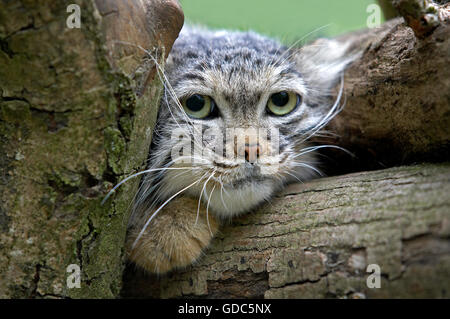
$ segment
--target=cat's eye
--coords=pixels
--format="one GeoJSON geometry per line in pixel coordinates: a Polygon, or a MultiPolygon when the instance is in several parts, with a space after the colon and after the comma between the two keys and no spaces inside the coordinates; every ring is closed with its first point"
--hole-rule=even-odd
{"type": "Polygon", "coordinates": [[[205,95],[195,94],[183,100],[182,103],[184,110],[189,116],[199,119],[203,119],[216,113],[216,107],[214,101],[211,97],[205,95]]]}
{"type": "Polygon", "coordinates": [[[275,93],[270,96],[267,105],[267,109],[270,113],[278,116],[282,116],[287,114],[293,111],[301,102],[301,96],[293,92],[281,91],[282,92],[275,93]]]}

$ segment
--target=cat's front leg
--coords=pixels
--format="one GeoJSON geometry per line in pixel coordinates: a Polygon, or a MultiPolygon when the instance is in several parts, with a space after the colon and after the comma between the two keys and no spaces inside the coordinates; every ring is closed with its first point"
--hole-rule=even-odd
{"type": "Polygon", "coordinates": [[[195,262],[202,254],[204,250],[209,244],[214,235],[218,232],[218,223],[214,217],[210,214],[207,216],[205,208],[201,207],[197,218],[197,210],[198,200],[187,198],[181,199],[182,205],[176,201],[167,205],[148,225],[140,238],[136,241],[138,236],[145,224],[146,219],[143,219],[128,230],[127,243],[128,258],[139,266],[152,273],[163,274],[177,268],[183,268],[195,262]]]}

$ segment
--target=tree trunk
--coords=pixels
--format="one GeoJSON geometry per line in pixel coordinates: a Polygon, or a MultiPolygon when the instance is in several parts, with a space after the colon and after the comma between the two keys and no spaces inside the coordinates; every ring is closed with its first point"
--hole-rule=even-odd
{"type": "Polygon", "coordinates": [[[145,52],[135,45],[146,49],[161,62],[169,51],[183,23],[183,15],[176,1],[153,0],[137,1],[70,0],[66,1],[0,1],[0,162],[1,168],[0,195],[0,298],[69,297],[115,297],[119,294],[124,261],[123,249],[128,215],[127,208],[135,192],[138,179],[124,186],[114,200],[101,205],[106,192],[123,177],[139,170],[146,159],[162,86],[155,74],[154,64],[147,62],[145,52]],[[72,264],[81,268],[81,289],[66,285],[66,278],[77,273],[66,273],[67,267],[72,264]],[[68,6],[73,3],[79,4],[81,16],[80,28],[69,28],[66,20],[73,22],[68,6]]]}

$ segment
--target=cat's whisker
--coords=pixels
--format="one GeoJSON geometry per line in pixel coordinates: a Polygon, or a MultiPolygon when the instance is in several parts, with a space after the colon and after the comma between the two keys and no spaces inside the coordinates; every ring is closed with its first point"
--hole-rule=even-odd
{"type": "MultiPolygon", "coordinates": [[[[302,135],[307,135],[303,139],[298,142],[299,144],[303,143],[313,136],[319,136],[321,129],[327,125],[332,119],[342,111],[345,105],[345,101],[341,106],[340,102],[342,98],[344,85],[343,81],[343,75],[341,75],[341,83],[338,95],[335,101],[330,109],[326,115],[312,128],[307,132],[302,135]]],[[[295,137],[301,133],[295,132],[287,136],[290,138],[295,137]]],[[[326,131],[323,131],[329,134],[335,136],[337,135],[326,131]]]]}
{"type": "MultiPolygon", "coordinates": [[[[278,63],[282,64],[284,63],[291,58],[296,54],[298,54],[298,52],[299,51],[295,50],[294,51],[292,47],[290,50],[289,48],[289,55],[287,56],[281,61],[278,63]]],[[[327,47],[326,45],[322,44],[308,44],[307,47],[308,49],[313,47],[316,48],[327,47]]],[[[302,48],[301,46],[298,50],[302,50],[302,48]]]]}
{"type": "MultiPolygon", "coordinates": [[[[164,78],[167,83],[166,91],[168,91],[173,100],[180,110],[180,111],[184,117],[184,118],[192,125],[188,126],[188,131],[193,138],[197,146],[203,147],[202,143],[198,139],[194,133],[194,131],[201,134],[197,129],[193,122],[186,113],[183,108],[173,88],[164,73],[162,73],[164,78]]],[[[167,102],[168,108],[170,113],[174,120],[178,125],[183,132],[185,131],[178,123],[178,122],[175,118],[171,110],[171,104],[167,102]]]]}
{"type": "Polygon", "coordinates": [[[322,128],[333,118],[342,111],[342,110],[344,106],[339,104],[343,94],[344,82],[343,75],[341,75],[341,84],[337,98],[333,105],[329,111],[315,127],[311,129],[309,135],[300,142],[302,143],[309,139],[312,136],[318,131],[322,128]]]}
{"type": "Polygon", "coordinates": [[[273,176],[282,184],[284,184],[285,180],[285,176],[283,176],[280,172],[276,172],[273,176]]]}
{"type": "Polygon", "coordinates": [[[207,204],[206,215],[207,223],[211,236],[213,236],[213,234],[210,226],[209,217],[209,206],[211,198],[216,186],[216,184],[214,184],[214,185],[209,196],[207,204]]]}
{"type": "MultiPolygon", "coordinates": [[[[164,79],[163,83],[165,83],[165,87],[172,99],[178,107],[184,118],[192,125],[189,127],[190,133],[199,146],[204,146],[199,142],[201,141],[196,140],[196,134],[195,136],[194,131],[190,130],[192,128],[191,127],[199,133],[201,134],[196,128],[193,121],[192,120],[186,113],[177,96],[176,95],[175,91],[166,76],[164,72],[165,71],[160,68],[159,67],[158,75],[160,71],[164,79]]],[[[173,116],[172,112],[170,110],[171,103],[167,103],[169,110],[173,116]]],[[[174,119],[176,122],[175,118],[174,119]]]]}
{"type": "Polygon", "coordinates": [[[285,173],[293,177],[299,181],[301,183],[303,183],[303,181],[299,179],[299,177],[293,174],[288,171],[285,171],[285,173]]]}
{"type": "MultiPolygon", "coordinates": [[[[141,46],[136,44],[125,41],[115,40],[114,43],[118,43],[127,45],[135,47],[141,50],[152,60],[156,67],[157,73],[160,80],[163,83],[166,90],[164,90],[165,97],[167,98],[167,91],[175,102],[179,107],[181,111],[188,121],[192,123],[190,119],[185,113],[170,83],[165,74],[164,69],[161,65],[151,53],[150,51],[145,49],[141,46]]],[[[173,119],[180,129],[184,131],[184,130],[178,122],[169,107],[169,111],[173,119]]],[[[190,134],[191,133],[194,138],[194,143],[199,144],[198,140],[195,139],[195,135],[191,130],[190,134]]],[[[102,205],[111,194],[109,192],[107,196],[102,202],[102,205]]],[[[170,105],[170,103],[167,104],[170,105]]],[[[164,59],[163,62],[164,64],[164,59]]]]}
{"type": "Polygon", "coordinates": [[[165,167],[167,168],[157,168],[149,169],[142,171],[136,173],[129,176],[114,186],[108,193],[103,200],[102,199],[101,205],[103,205],[116,189],[126,182],[132,178],[137,177],[137,176],[151,172],[157,171],[168,170],[173,170],[178,169],[176,170],[187,169],[194,169],[191,167],[179,167],[175,168],[169,167],[165,167]]]}
{"type": "Polygon", "coordinates": [[[321,176],[325,176],[324,175],[321,171],[314,167],[310,165],[303,162],[295,162],[291,163],[292,166],[303,167],[308,168],[314,171],[321,176]]]}
{"type": "MultiPolygon", "coordinates": [[[[311,35],[321,30],[330,26],[332,24],[326,24],[328,25],[324,25],[313,30],[303,36],[292,44],[279,56],[277,60],[276,60],[270,65],[272,66],[280,62],[281,58],[287,53],[290,53],[290,57],[289,55],[290,58],[294,52],[291,52],[293,48],[299,44],[300,42],[304,40],[311,35]]],[[[284,62],[286,60],[285,58],[284,62]]]]}
{"type": "MultiPolygon", "coordinates": [[[[171,109],[170,104],[167,99],[166,92],[168,91],[164,89],[165,95],[166,104],[170,107],[166,108],[168,109],[171,116],[177,125],[182,131],[184,134],[186,131],[186,129],[181,127],[181,126],[175,117],[171,109]]],[[[195,139],[194,131],[190,130],[190,127],[188,127],[189,130],[187,131],[191,134],[189,135],[194,137],[194,142],[199,143],[199,141],[195,139]]],[[[184,109],[182,112],[184,113],[184,109]]],[[[174,99],[173,96],[172,99],[174,99]]]]}
{"type": "Polygon", "coordinates": [[[325,130],[321,130],[317,132],[316,131],[315,137],[331,138],[335,138],[339,137],[339,135],[330,131],[325,130]]]}
{"type": "MultiPolygon", "coordinates": [[[[195,160],[203,161],[203,163],[196,163],[197,165],[202,166],[200,165],[205,165],[204,163],[209,164],[210,162],[210,161],[202,157],[199,157],[190,155],[186,155],[184,156],[180,156],[175,159],[168,162],[168,165],[177,164],[178,164],[177,161],[181,161],[182,164],[188,164],[183,162],[185,161],[183,160],[191,160],[189,163],[192,163],[192,160],[195,160]]],[[[196,168],[198,167],[193,167],[192,165],[192,168],[196,168]]]]}
{"type": "MultiPolygon", "coordinates": [[[[176,180],[179,177],[189,173],[193,173],[192,172],[187,170],[172,176],[167,176],[164,180],[162,179],[155,184],[155,188],[158,187],[158,195],[157,195],[153,197],[155,202],[159,202],[160,196],[166,192],[166,188],[170,188],[170,186],[168,186],[172,180],[176,180]]],[[[148,208],[151,210],[154,208],[154,204],[148,208]]]]}
{"type": "MultiPolygon", "coordinates": [[[[150,187],[144,194],[145,197],[140,197],[142,198],[146,198],[146,194],[151,194],[156,188],[156,195],[155,193],[152,197],[152,204],[148,207],[147,211],[152,211],[155,207],[157,202],[158,203],[159,202],[162,195],[165,194],[165,191],[163,183],[167,185],[169,181],[176,178],[181,176],[192,172],[191,170],[187,170],[180,173],[179,173],[174,176],[167,177],[168,180],[165,181],[162,179],[150,187]]],[[[137,200],[135,205],[138,205],[142,202],[137,200]]]]}
{"type": "Polygon", "coordinates": [[[173,199],[180,194],[193,186],[201,181],[201,178],[200,178],[184,188],[177,192],[164,202],[150,217],[142,228],[132,245],[133,250],[137,243],[140,239],[147,228],[149,224],[152,220],[158,213],[163,208],[173,199]]]}
{"type": "MultiPolygon", "coordinates": [[[[180,111],[184,117],[191,125],[186,127],[190,135],[188,136],[192,136],[195,145],[200,146],[198,147],[203,147],[202,143],[200,141],[195,133],[196,132],[201,135],[201,134],[196,127],[193,122],[185,112],[174,91],[170,84],[168,84],[168,90],[173,100],[180,110],[180,111]]],[[[184,130],[178,123],[171,110],[171,104],[167,102],[166,102],[170,113],[174,120],[178,125],[183,132],[185,132],[185,128],[184,130]]]]}
{"type": "Polygon", "coordinates": [[[225,203],[223,196],[224,185],[222,181],[222,176],[219,177],[219,182],[221,186],[220,195],[221,195],[221,199],[222,203],[228,212],[228,208],[226,204],[225,203]]]}
{"type": "Polygon", "coordinates": [[[300,153],[296,154],[293,158],[294,159],[301,156],[311,152],[315,151],[319,149],[326,148],[333,148],[341,150],[348,154],[352,156],[354,156],[354,154],[342,147],[334,145],[321,145],[319,146],[315,146],[304,148],[302,149],[300,153]]]}
{"type": "MultiPolygon", "coordinates": [[[[140,185],[139,190],[136,194],[141,194],[139,198],[135,200],[135,207],[142,203],[142,201],[146,199],[148,194],[153,193],[151,192],[157,188],[161,188],[162,180],[156,183],[151,185],[147,185],[147,189],[142,190],[142,185],[140,185]]],[[[193,158],[207,162],[205,159],[197,157],[189,156],[180,156],[180,157],[170,161],[166,163],[166,167],[156,169],[157,173],[158,172],[155,178],[158,179],[169,169],[175,168],[179,169],[179,167],[171,167],[172,164],[177,164],[177,161],[182,160],[186,158],[193,158]]],[[[195,171],[199,171],[203,165],[198,163],[196,167],[192,166],[185,167],[187,171],[182,173],[187,173],[195,171]]],[[[150,210],[153,208],[155,201],[156,203],[162,193],[160,192],[152,196],[154,200],[152,204],[149,208],[150,210]]],[[[180,164],[185,164],[184,162],[180,164]]]]}
{"type": "Polygon", "coordinates": [[[198,202],[197,213],[195,223],[194,225],[197,225],[199,216],[201,201],[203,193],[205,192],[205,196],[207,196],[205,189],[207,184],[212,177],[213,177],[216,171],[215,169],[203,185],[202,189],[200,193],[198,202]]]}

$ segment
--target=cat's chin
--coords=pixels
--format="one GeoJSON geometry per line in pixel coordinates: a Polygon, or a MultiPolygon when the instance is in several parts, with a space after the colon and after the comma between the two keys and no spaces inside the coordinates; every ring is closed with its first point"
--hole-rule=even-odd
{"type": "Polygon", "coordinates": [[[266,179],[261,181],[239,181],[230,185],[224,185],[224,189],[221,191],[219,186],[212,194],[209,203],[209,209],[215,215],[220,218],[227,218],[251,211],[273,196],[274,193],[279,187],[275,181],[271,179],[266,179]]]}

